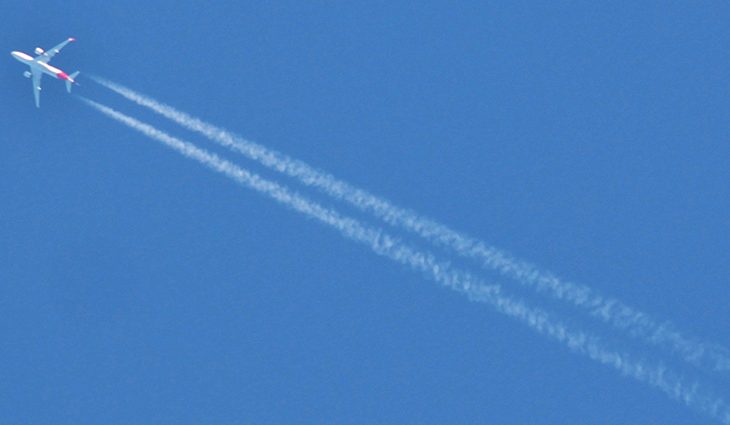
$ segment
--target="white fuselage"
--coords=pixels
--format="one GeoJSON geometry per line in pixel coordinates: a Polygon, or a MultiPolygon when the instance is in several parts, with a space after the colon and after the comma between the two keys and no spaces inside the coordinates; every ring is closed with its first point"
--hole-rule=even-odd
{"type": "Polygon", "coordinates": [[[27,65],[31,68],[37,69],[43,73],[54,77],[63,80],[69,80],[69,76],[64,72],[58,68],[57,68],[46,63],[34,60],[34,58],[22,52],[14,51],[10,53],[15,59],[27,65]]]}

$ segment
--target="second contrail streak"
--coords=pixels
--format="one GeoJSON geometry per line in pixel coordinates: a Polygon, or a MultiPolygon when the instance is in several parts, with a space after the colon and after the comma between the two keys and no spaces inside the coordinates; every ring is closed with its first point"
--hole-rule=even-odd
{"type": "Polygon", "coordinates": [[[726,424],[730,425],[730,408],[724,400],[712,394],[697,382],[688,383],[685,379],[671,372],[661,364],[657,366],[634,360],[629,355],[607,349],[597,337],[570,328],[541,310],[529,307],[522,302],[503,295],[500,286],[486,284],[469,273],[453,269],[446,263],[438,261],[432,254],[417,250],[378,229],[363,224],[357,220],[343,216],[331,209],[326,208],[272,181],[263,178],[217,156],[106,106],[87,99],[80,98],[88,105],[105,115],[163,144],[189,158],[195,160],[245,186],[273,199],[279,203],[331,227],[347,238],[367,246],[374,252],[425,274],[440,284],[465,294],[472,300],[487,303],[500,312],[516,319],[539,333],[564,344],[570,349],[660,390],[672,398],[726,424]]]}
{"type": "Polygon", "coordinates": [[[540,292],[546,292],[555,298],[569,302],[585,310],[591,315],[647,343],[667,349],[694,366],[721,372],[730,372],[730,352],[724,347],[695,340],[682,336],[670,323],[662,323],[616,299],[605,297],[586,286],[564,281],[479,240],[464,235],[434,221],[402,208],[312,167],[305,163],[240,137],[114,82],[91,76],[95,81],[126,98],[210,139],[268,167],[299,180],[305,185],[317,188],[335,198],[346,202],[381,219],[387,223],[408,230],[439,246],[447,247],[462,256],[476,260],[484,267],[496,271],[540,292]]]}

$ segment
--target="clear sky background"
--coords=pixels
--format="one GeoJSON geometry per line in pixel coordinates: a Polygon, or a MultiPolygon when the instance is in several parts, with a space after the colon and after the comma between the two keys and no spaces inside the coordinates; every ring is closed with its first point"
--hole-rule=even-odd
{"type": "MultiPolygon", "coordinates": [[[[78,39],[52,61],[66,72],[82,71],[76,91],[237,161],[241,165],[299,190],[300,186],[134,106],[83,77],[88,72],[117,81],[310,164],[559,274],[673,323],[686,334],[730,347],[730,209],[729,124],[730,6],[725,2],[466,2],[347,2],[0,1],[2,51],[48,48],[72,35],[78,39]]],[[[30,81],[21,76],[25,68],[8,54],[1,62],[0,132],[0,422],[10,424],[385,423],[462,424],[715,423],[648,387],[576,354],[518,323],[348,241],[332,231],[226,179],[99,114],[66,94],[62,83],[44,76],[41,110],[34,107],[30,81]]],[[[305,192],[347,214],[354,212],[317,194],[305,192]]],[[[555,312],[573,315],[569,307],[547,303],[555,312]]],[[[584,319],[585,329],[603,332],[598,324],[584,319]]]]}

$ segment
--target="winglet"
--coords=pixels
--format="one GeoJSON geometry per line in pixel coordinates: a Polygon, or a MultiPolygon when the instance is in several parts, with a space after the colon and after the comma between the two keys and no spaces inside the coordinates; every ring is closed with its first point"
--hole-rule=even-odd
{"type": "Polygon", "coordinates": [[[67,40],[70,42],[75,42],[76,40],[76,38],[72,37],[71,37],[67,40]]]}

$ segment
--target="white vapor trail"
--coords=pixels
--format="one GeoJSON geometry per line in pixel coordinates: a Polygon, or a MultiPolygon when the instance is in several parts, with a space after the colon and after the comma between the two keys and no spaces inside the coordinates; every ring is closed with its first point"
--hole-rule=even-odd
{"type": "Polygon", "coordinates": [[[690,382],[670,371],[661,364],[655,366],[633,359],[627,354],[607,349],[597,337],[570,328],[541,310],[529,307],[521,301],[512,299],[503,294],[499,286],[486,284],[469,273],[451,268],[447,263],[439,261],[430,253],[417,250],[378,229],[366,225],[355,219],[343,216],[308,199],[275,182],[267,180],[211,153],[113,109],[85,98],[80,98],[89,106],[109,117],[224,175],[245,187],[252,189],[271,198],[281,204],[331,227],[345,237],[368,247],[376,253],[424,274],[442,285],[467,295],[470,299],[491,305],[498,311],[516,319],[541,334],[562,343],[572,350],[660,390],[672,398],[725,424],[730,425],[730,407],[723,399],[714,395],[697,382],[690,382]]]}
{"type": "Polygon", "coordinates": [[[730,351],[721,346],[700,341],[682,336],[669,322],[662,323],[616,299],[603,296],[587,286],[564,281],[550,273],[541,270],[477,239],[467,236],[409,210],[398,207],[387,201],[314,168],[307,164],[255,143],[189,115],[161,102],[106,79],[91,76],[94,81],[126,98],[159,114],[192,131],[197,132],[211,140],[240,153],[272,169],[297,179],[305,185],[314,187],[335,198],[346,202],[381,219],[388,224],[408,230],[439,246],[446,247],[460,255],[477,261],[481,266],[512,278],[521,284],[586,310],[589,314],[646,343],[668,350],[692,365],[717,372],[730,372],[730,351]]]}

